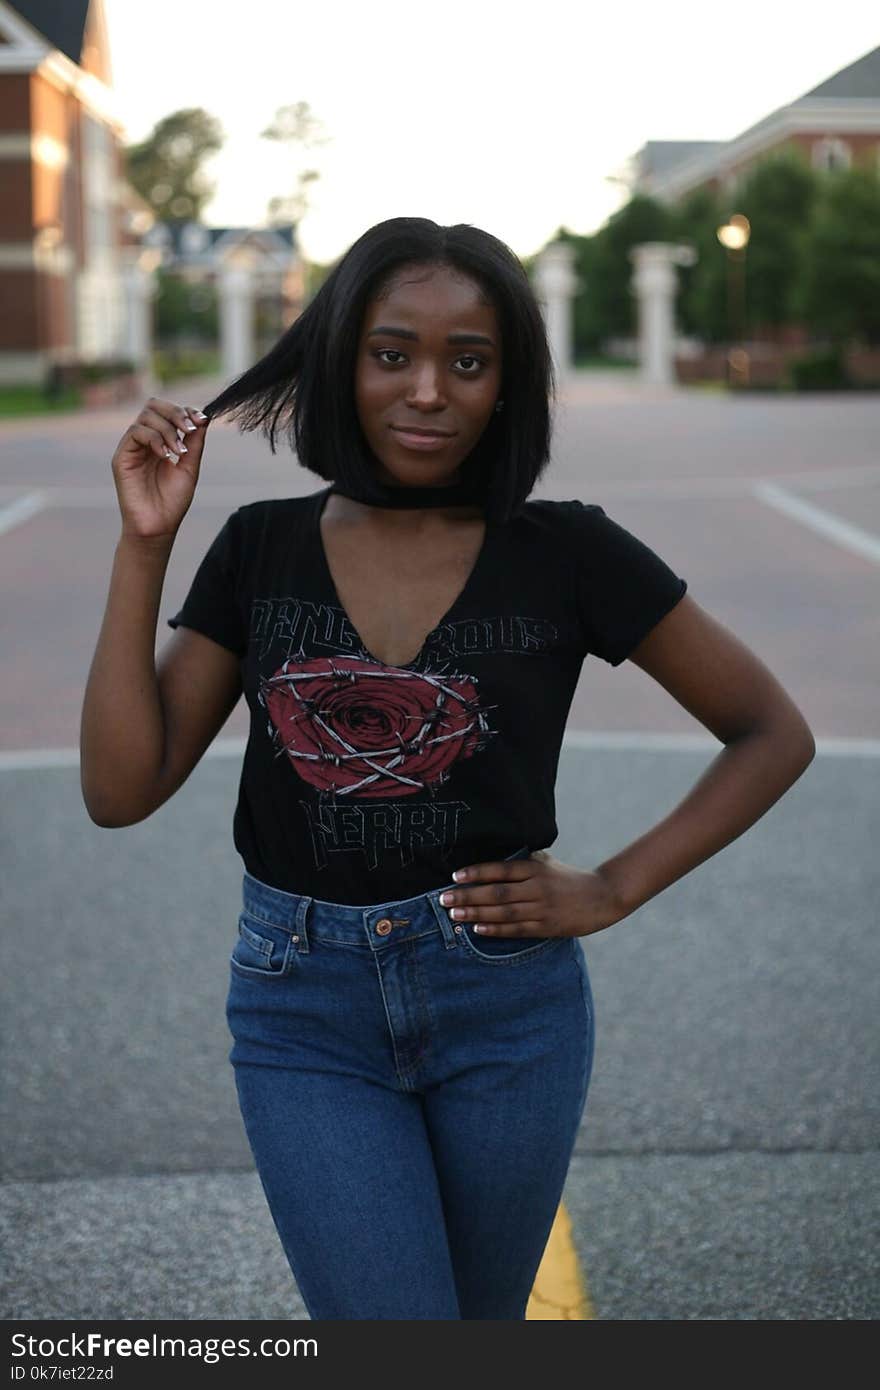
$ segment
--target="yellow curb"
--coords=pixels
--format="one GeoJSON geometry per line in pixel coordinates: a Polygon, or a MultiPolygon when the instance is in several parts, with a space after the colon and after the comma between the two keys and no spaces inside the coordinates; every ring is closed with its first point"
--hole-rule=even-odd
{"type": "Polygon", "coordinates": [[[564,1205],[560,1203],[526,1309],[526,1320],[595,1320],[595,1314],[587,1289],[585,1274],[581,1267],[573,1241],[571,1222],[564,1205]]]}

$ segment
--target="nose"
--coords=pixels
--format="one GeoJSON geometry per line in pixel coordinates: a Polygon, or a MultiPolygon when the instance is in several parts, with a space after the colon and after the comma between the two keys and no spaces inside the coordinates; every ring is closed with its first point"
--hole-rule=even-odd
{"type": "Polygon", "coordinates": [[[441,371],[427,364],[417,371],[414,382],[408,394],[407,400],[410,405],[421,408],[430,407],[435,407],[444,403],[444,399],[441,387],[441,371]]]}

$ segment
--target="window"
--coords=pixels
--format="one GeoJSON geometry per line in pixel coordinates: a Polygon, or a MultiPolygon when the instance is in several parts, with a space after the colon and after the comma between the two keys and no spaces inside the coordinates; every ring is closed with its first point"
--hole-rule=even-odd
{"type": "Polygon", "coordinates": [[[829,171],[849,168],[851,164],[851,150],[846,141],[836,138],[827,137],[814,143],[812,150],[812,164],[815,169],[829,171]]]}

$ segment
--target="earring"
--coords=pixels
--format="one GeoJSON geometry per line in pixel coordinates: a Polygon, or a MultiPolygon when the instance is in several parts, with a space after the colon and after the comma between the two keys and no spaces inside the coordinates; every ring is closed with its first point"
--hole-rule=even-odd
{"type": "Polygon", "coordinates": [[[503,399],[497,402],[495,408],[496,413],[502,409],[504,403],[503,399]]]}

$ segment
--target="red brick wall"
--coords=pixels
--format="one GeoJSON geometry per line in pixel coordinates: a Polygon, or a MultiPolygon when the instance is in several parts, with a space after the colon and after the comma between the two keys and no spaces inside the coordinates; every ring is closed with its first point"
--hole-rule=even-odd
{"type": "Polygon", "coordinates": [[[24,269],[0,269],[0,302],[3,306],[3,312],[0,316],[0,351],[11,352],[25,352],[35,350],[40,346],[38,332],[37,305],[37,277],[34,271],[24,269]]]}

